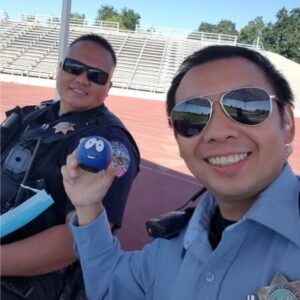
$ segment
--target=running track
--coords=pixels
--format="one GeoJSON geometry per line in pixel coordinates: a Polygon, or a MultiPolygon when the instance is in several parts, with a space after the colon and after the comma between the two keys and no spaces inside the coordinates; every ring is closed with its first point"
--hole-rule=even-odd
{"type": "MultiPolygon", "coordinates": [[[[149,240],[145,228],[145,221],[150,218],[174,209],[180,206],[195,192],[199,190],[200,184],[191,176],[184,163],[179,157],[176,143],[174,139],[172,130],[168,126],[165,111],[165,103],[161,101],[150,100],[119,96],[109,96],[106,102],[107,106],[121,118],[136,140],[139,146],[142,158],[141,171],[134,184],[127,205],[122,229],[117,233],[125,249],[134,249],[142,247],[149,240]]],[[[17,105],[22,106],[30,104],[38,104],[41,100],[54,98],[54,88],[49,88],[2,82],[1,87],[1,110],[0,121],[4,120],[4,112],[17,105]]],[[[296,118],[296,136],[294,142],[294,151],[289,160],[292,167],[296,173],[300,175],[300,118],[296,118]]]]}

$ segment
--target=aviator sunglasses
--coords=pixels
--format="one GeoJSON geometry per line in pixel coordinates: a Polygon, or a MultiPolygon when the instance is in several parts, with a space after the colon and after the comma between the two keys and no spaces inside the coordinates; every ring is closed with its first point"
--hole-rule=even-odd
{"type": "Polygon", "coordinates": [[[62,67],[64,71],[70,74],[78,76],[79,75],[86,71],[88,80],[97,84],[103,85],[106,84],[107,80],[109,76],[106,72],[100,69],[88,66],[77,60],[69,58],[65,58],[64,62],[62,67]]]}
{"type": "MultiPolygon", "coordinates": [[[[264,89],[253,87],[247,87],[226,91],[225,91],[220,100],[221,107],[226,116],[238,123],[251,126],[260,124],[268,118],[272,110],[272,100],[277,100],[276,95],[269,95],[264,89]]],[[[171,112],[169,119],[171,122],[173,127],[181,136],[188,137],[192,137],[201,133],[205,128],[209,122],[213,113],[213,101],[206,96],[209,96],[219,94],[220,92],[212,94],[186,99],[186,100],[175,105],[171,112]]]]}

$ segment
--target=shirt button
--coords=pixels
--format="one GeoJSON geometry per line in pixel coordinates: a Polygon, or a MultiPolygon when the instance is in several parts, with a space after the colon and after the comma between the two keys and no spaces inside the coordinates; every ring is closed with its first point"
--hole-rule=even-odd
{"type": "Polygon", "coordinates": [[[212,272],[207,272],[205,276],[206,281],[208,282],[212,282],[214,280],[215,276],[212,272]]]}

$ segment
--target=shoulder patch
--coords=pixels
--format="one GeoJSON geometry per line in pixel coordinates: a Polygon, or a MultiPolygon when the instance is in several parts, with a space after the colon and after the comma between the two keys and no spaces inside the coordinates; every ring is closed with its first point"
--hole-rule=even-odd
{"type": "Polygon", "coordinates": [[[112,162],[115,169],[116,175],[119,178],[123,176],[127,171],[130,165],[130,158],[127,147],[121,143],[117,141],[110,141],[111,147],[112,145],[113,153],[112,162]]]}

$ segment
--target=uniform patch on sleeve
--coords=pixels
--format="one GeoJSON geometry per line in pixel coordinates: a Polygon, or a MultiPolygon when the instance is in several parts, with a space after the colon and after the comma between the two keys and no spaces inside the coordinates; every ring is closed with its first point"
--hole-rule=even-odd
{"type": "Polygon", "coordinates": [[[123,176],[127,171],[130,165],[130,157],[127,149],[122,143],[115,141],[110,141],[113,151],[112,163],[115,169],[116,176],[119,178],[123,176]]]}

